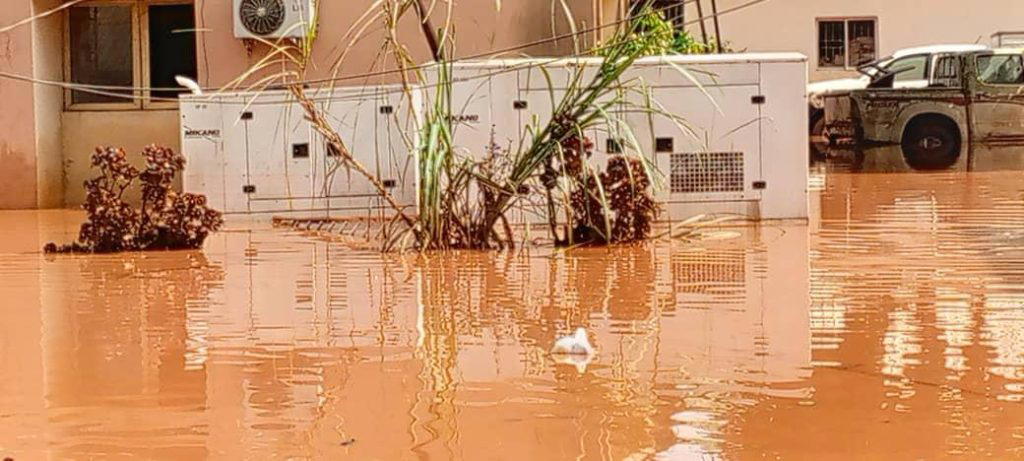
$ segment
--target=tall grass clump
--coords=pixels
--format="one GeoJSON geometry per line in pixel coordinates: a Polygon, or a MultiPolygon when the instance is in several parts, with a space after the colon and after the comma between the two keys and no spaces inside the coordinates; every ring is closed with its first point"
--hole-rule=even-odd
{"type": "Polygon", "coordinates": [[[436,80],[420,144],[419,221],[416,228],[418,247],[426,249],[471,248],[475,249],[512,247],[514,243],[509,221],[516,208],[540,201],[552,239],[561,244],[604,244],[634,241],[647,237],[656,211],[651,192],[653,172],[649,163],[639,155],[625,151],[609,160],[607,171],[599,172],[591,160],[593,141],[584,134],[600,130],[605,132],[629,130],[614,109],[626,104],[633,82],[622,80],[626,71],[651,48],[642,42],[650,38],[643,32],[644,22],[633,21],[620,28],[609,43],[600,48],[600,60],[587,62],[573,58],[553,61],[551,65],[571,68],[568,84],[550,119],[529,127],[523,135],[524,142],[515,150],[493,145],[487,152],[462,154],[454,150],[452,120],[458,117],[451,103],[451,63],[439,62],[434,68],[436,80]]]}
{"type": "MultiPolygon", "coordinates": [[[[543,216],[552,239],[560,245],[609,244],[635,241],[648,237],[657,210],[651,194],[656,174],[650,161],[637,151],[635,138],[615,108],[630,105],[630,95],[642,91],[642,83],[622,78],[637,59],[678,43],[680,36],[665,31],[647,1],[646,14],[619,25],[610,40],[582,56],[552,60],[551,65],[571,68],[568,85],[556,102],[552,92],[553,110],[549,120],[536,120],[521,133],[521,142],[513,146],[491,145],[482,152],[463,152],[457,146],[454,124],[460,109],[452,106],[453,70],[455,47],[452,20],[453,0],[424,3],[420,0],[377,0],[343,37],[357,43],[375,24],[383,27],[384,42],[379,56],[391,58],[411,104],[415,92],[423,90],[428,100],[417,127],[418,136],[408,136],[409,148],[417,154],[417,212],[404,209],[377,175],[360,163],[327,118],[312,89],[303,84],[317,34],[315,19],[304,40],[264,42],[269,51],[266,56],[232,84],[255,80],[247,89],[261,91],[271,84],[282,84],[298,102],[306,117],[337,154],[333,158],[345,168],[367,178],[394,213],[394,219],[382,233],[385,249],[412,249],[425,250],[509,248],[515,245],[512,215],[527,208],[543,216]],[[417,65],[397,32],[406,14],[415,14],[436,62],[428,67],[417,65]],[[592,160],[593,141],[585,133],[620,133],[630,146],[601,166],[592,160]],[[430,14],[447,16],[441,28],[432,29],[430,14]],[[254,76],[272,69],[277,71],[261,79],[254,76]]],[[[347,45],[331,68],[336,75],[351,45],[347,45]]]]}

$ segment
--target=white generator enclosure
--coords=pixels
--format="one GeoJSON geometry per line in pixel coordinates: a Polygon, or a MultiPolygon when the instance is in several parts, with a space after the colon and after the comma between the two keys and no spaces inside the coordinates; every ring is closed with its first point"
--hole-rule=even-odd
{"type": "MultiPolygon", "coordinates": [[[[664,212],[661,218],[675,220],[708,213],[739,214],[754,219],[803,219],[808,217],[807,191],[808,171],[807,57],[793,53],[769,53],[656,57],[640,59],[622,78],[623,87],[628,87],[626,102],[609,112],[613,119],[621,120],[628,129],[609,126],[587,134],[595,144],[594,166],[602,170],[608,156],[631,150],[648,157],[662,174],[655,192],[664,212]]],[[[513,153],[523,147],[529,127],[545,127],[574,77],[582,70],[585,83],[599,71],[600,58],[547,58],[456,62],[451,68],[455,146],[461,151],[484,154],[494,144],[513,153]]],[[[423,91],[427,100],[435,95],[430,85],[423,91]]]]}
{"type": "MultiPolygon", "coordinates": [[[[184,177],[184,190],[206,195],[212,207],[227,213],[258,213],[307,216],[367,216],[379,212],[391,212],[377,188],[358,172],[346,167],[336,151],[306,118],[302,108],[291,94],[280,90],[256,94],[246,93],[182,96],[180,100],[182,151],[188,162],[184,177]]],[[[311,91],[306,95],[315,100],[357,161],[380,179],[402,206],[414,206],[415,167],[410,148],[416,141],[419,94],[410,96],[395,85],[311,91]]]]}

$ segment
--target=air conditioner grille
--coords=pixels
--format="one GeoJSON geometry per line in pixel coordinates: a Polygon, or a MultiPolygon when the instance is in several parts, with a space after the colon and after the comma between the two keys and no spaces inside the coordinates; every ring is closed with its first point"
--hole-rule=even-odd
{"type": "Polygon", "coordinates": [[[286,8],[283,0],[242,0],[239,9],[239,16],[243,26],[250,32],[256,35],[268,35],[273,33],[279,31],[284,24],[286,17],[286,8]]]}
{"type": "Polygon", "coordinates": [[[742,152],[708,152],[706,153],[676,153],[671,155],[670,164],[670,189],[672,194],[687,193],[704,193],[743,192],[745,183],[744,172],[744,156],[742,152]]]}

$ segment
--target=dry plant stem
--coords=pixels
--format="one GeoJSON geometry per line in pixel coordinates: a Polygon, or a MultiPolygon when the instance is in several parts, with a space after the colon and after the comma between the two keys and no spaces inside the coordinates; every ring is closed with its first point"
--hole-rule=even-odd
{"type": "Polygon", "coordinates": [[[404,208],[397,202],[377,176],[368,171],[361,163],[357,161],[345,145],[340,136],[330,125],[319,110],[314,102],[305,95],[305,91],[301,85],[290,85],[290,91],[303,108],[308,119],[319,133],[324,136],[337,151],[346,164],[368,179],[403,221],[411,228],[415,227],[415,222],[405,213],[404,208]]]}
{"type": "Polygon", "coordinates": [[[429,11],[422,1],[424,0],[415,0],[417,13],[419,17],[422,31],[435,60],[439,61],[443,59],[442,52],[439,43],[439,41],[429,16],[429,11]]]}

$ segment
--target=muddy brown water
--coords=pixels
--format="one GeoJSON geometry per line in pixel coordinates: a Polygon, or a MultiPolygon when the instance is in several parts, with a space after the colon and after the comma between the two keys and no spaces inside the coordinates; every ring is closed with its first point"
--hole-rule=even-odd
{"type": "Polygon", "coordinates": [[[776,223],[744,228],[733,238],[696,243],[659,242],[628,248],[385,257],[290,231],[236,225],[212,238],[203,251],[47,258],[36,251],[48,241],[72,238],[80,215],[67,212],[3,212],[0,221],[0,456],[16,459],[407,459],[458,460],[1005,459],[1024,457],[1024,172],[815,173],[810,223],[776,223]],[[555,338],[585,326],[599,354],[590,364],[558,364],[546,353],[555,338]]]}

